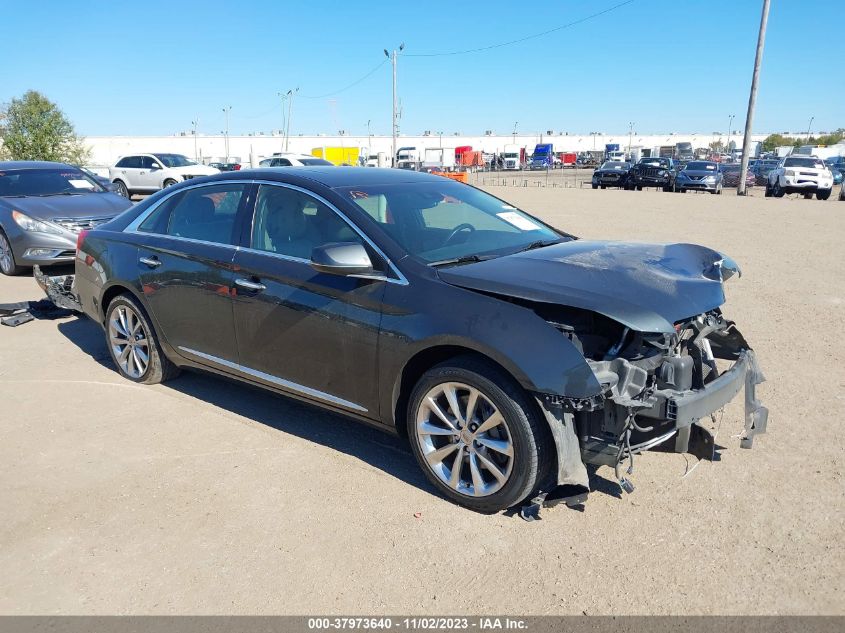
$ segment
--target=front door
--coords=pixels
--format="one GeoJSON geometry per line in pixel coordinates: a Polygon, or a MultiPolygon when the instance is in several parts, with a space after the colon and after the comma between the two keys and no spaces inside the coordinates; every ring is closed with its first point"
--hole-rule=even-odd
{"type": "Polygon", "coordinates": [[[141,223],[137,230],[151,234],[139,248],[139,270],[144,295],[166,341],[181,355],[202,362],[213,360],[213,364],[237,364],[237,359],[231,295],[236,237],[238,233],[238,210],[246,206],[250,185],[239,183],[215,183],[182,191],[168,198],[141,223]]]}
{"type": "Polygon", "coordinates": [[[233,308],[241,371],[259,381],[302,397],[369,417],[378,417],[377,345],[381,314],[381,302],[386,280],[364,279],[320,273],[310,267],[311,250],[316,246],[331,242],[363,242],[358,234],[326,203],[300,190],[282,185],[267,185],[258,188],[252,225],[245,238],[245,247],[236,252],[233,308]]]}

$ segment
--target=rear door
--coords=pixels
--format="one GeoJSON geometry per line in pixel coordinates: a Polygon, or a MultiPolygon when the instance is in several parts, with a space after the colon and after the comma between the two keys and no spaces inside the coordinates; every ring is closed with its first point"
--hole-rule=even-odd
{"type": "Polygon", "coordinates": [[[231,296],[236,237],[240,233],[239,212],[247,206],[251,185],[247,183],[213,183],[183,190],[166,199],[138,224],[136,231],[149,234],[139,249],[139,274],[146,300],[167,342],[181,355],[203,362],[208,361],[218,365],[237,364],[237,358],[231,296]]]}
{"type": "Polygon", "coordinates": [[[139,179],[139,175],[141,171],[142,163],[142,157],[138,156],[129,156],[121,159],[116,167],[117,174],[113,175],[113,180],[119,179],[123,181],[129,190],[134,190],[138,189],[140,184],[139,179]]]}
{"type": "MultiPolygon", "coordinates": [[[[365,279],[319,273],[310,266],[311,251],[316,246],[331,242],[364,242],[355,230],[325,202],[303,190],[279,184],[262,184],[256,192],[252,224],[245,231],[243,247],[236,254],[233,305],[241,371],[260,382],[318,402],[369,417],[378,416],[377,345],[381,314],[381,301],[387,280],[365,279]]],[[[372,259],[377,267],[380,260],[372,259]]]]}

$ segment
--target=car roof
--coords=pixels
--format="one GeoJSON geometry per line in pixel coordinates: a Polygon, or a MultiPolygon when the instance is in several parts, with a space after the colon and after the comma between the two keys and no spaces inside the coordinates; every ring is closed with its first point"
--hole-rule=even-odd
{"type": "Polygon", "coordinates": [[[76,166],[65,163],[46,161],[0,161],[0,170],[13,170],[39,168],[53,168],[60,167],[77,169],[76,166]]]}
{"type": "Polygon", "coordinates": [[[258,169],[245,169],[235,172],[227,172],[211,178],[222,180],[252,178],[259,180],[273,180],[281,182],[294,182],[298,180],[308,180],[330,188],[338,188],[350,186],[363,186],[404,183],[431,182],[442,182],[443,177],[414,171],[387,168],[346,167],[324,166],[295,166],[293,167],[274,167],[258,169]]]}

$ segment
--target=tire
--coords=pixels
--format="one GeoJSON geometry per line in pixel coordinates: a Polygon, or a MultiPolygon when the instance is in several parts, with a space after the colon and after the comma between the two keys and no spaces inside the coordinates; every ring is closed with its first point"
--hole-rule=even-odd
{"type": "Polygon", "coordinates": [[[116,187],[116,193],[128,199],[131,199],[131,194],[128,189],[126,185],[123,181],[119,180],[115,180],[114,183],[116,187]]]}
{"type": "Polygon", "coordinates": [[[598,185],[593,184],[592,187],[593,190],[598,189],[598,185]]]}
{"type": "Polygon", "coordinates": [[[0,228],[0,273],[7,276],[13,276],[21,274],[28,268],[19,266],[16,263],[13,250],[9,241],[4,231],[0,228]]]}
{"type": "Polygon", "coordinates": [[[781,198],[785,196],[785,191],[780,187],[779,182],[777,182],[773,185],[772,194],[773,196],[777,198],[781,198]]]}
{"type": "Polygon", "coordinates": [[[840,190],[839,199],[841,201],[845,201],[845,187],[844,187],[840,190]]]}
{"type": "Polygon", "coordinates": [[[816,198],[819,200],[825,200],[829,199],[832,190],[828,189],[829,190],[820,190],[816,192],[816,198]]]}
{"type": "Polygon", "coordinates": [[[547,477],[554,463],[553,444],[547,424],[522,388],[511,378],[490,364],[470,357],[459,357],[433,367],[420,378],[411,395],[407,418],[408,437],[415,457],[426,476],[442,495],[457,504],[481,513],[492,513],[512,507],[527,498],[547,477]],[[476,404],[469,424],[463,424],[472,391],[476,391],[476,404]],[[498,423],[477,435],[482,422],[494,419],[494,413],[500,414],[498,423]],[[455,415],[446,393],[451,390],[459,412],[455,415]],[[434,400],[437,410],[447,419],[447,423],[428,403],[434,400]],[[457,472],[452,467],[460,455],[462,461],[457,472]],[[484,486],[481,496],[474,495],[476,486],[484,486]],[[510,450],[509,456],[498,448],[510,450]],[[493,474],[493,468],[497,469],[498,477],[493,474]],[[440,457],[439,461],[428,463],[440,457]]]}
{"type": "Polygon", "coordinates": [[[662,187],[662,190],[665,192],[671,192],[674,190],[674,186],[672,185],[666,185],[662,187]]]}
{"type": "Polygon", "coordinates": [[[177,181],[173,179],[166,179],[163,183],[163,188],[167,188],[176,184],[177,184],[177,181]]]}
{"type": "Polygon", "coordinates": [[[105,328],[106,345],[119,373],[128,380],[142,384],[157,384],[178,376],[180,369],[164,355],[157,336],[144,309],[135,298],[128,294],[121,294],[114,298],[107,306],[105,328]],[[146,350],[146,362],[143,361],[146,350]]]}
{"type": "Polygon", "coordinates": [[[642,186],[637,186],[635,187],[636,191],[642,191],[642,186]]]}
{"type": "Polygon", "coordinates": [[[812,199],[813,195],[812,193],[804,193],[803,195],[804,199],[812,199]]]}
{"type": "Polygon", "coordinates": [[[606,188],[605,184],[604,186],[603,184],[601,187],[602,190],[605,190],[606,188]]]}
{"type": "Polygon", "coordinates": [[[764,197],[772,197],[772,191],[770,186],[767,182],[765,189],[764,197]]]}
{"type": "Polygon", "coordinates": [[[679,193],[685,194],[686,193],[686,189],[684,188],[680,188],[676,190],[679,193]]]}

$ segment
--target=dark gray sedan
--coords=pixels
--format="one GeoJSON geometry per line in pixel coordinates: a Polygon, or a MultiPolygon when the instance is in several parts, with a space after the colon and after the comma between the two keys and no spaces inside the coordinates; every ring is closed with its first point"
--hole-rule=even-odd
{"type": "Polygon", "coordinates": [[[735,262],[717,251],[690,244],[650,244],[580,240],[480,190],[442,177],[395,169],[288,167],[231,172],[184,182],[153,195],[113,221],[81,234],[75,284],[81,309],[103,327],[108,350],[120,374],[132,382],[154,384],[173,378],[182,367],[212,372],[294,397],[407,437],[417,461],[433,485],[449,499],[484,513],[556,498],[570,504],[583,502],[589,487],[587,464],[612,466],[621,487],[630,492],[633,455],[661,445],[668,451],[713,453],[713,436],[697,420],[706,419],[745,389],[746,422],[743,446],[766,428],[767,413],[755,397],[755,386],[763,380],[748,342],[722,313],[725,281],[740,272],[735,262]]]}
{"type": "Polygon", "coordinates": [[[713,194],[721,194],[723,185],[723,175],[718,163],[707,161],[692,161],[686,165],[686,167],[678,173],[676,180],[676,191],[684,193],[688,190],[694,190],[707,191],[713,194]]]}
{"type": "Polygon", "coordinates": [[[110,192],[93,178],[75,166],[53,162],[16,161],[0,163],[0,272],[6,275],[18,274],[36,265],[47,265],[72,262],[75,256],[76,240],[80,230],[89,229],[108,221],[132,205],[127,199],[110,192]]]}

